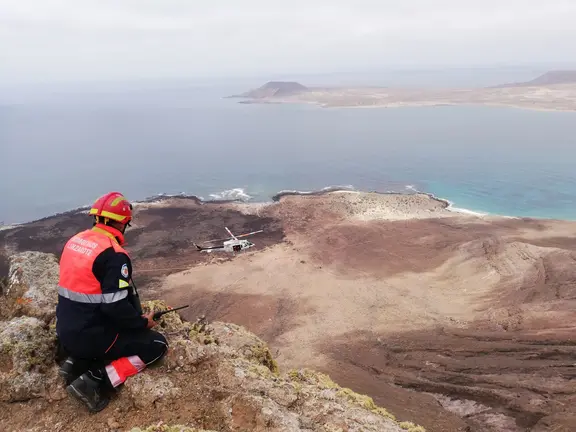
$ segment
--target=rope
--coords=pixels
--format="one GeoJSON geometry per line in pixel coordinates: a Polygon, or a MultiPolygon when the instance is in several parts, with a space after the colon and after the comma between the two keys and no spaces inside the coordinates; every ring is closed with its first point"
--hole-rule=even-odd
{"type": "Polygon", "coordinates": [[[190,266],[162,268],[149,269],[145,269],[139,270],[141,269],[135,269],[134,272],[135,274],[151,272],[158,272],[176,270],[185,270],[190,269],[195,266],[193,265],[188,265],[190,266]]]}

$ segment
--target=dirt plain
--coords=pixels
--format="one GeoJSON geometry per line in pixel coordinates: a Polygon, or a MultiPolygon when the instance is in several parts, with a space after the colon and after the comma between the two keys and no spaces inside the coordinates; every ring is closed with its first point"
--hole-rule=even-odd
{"type": "MultiPolygon", "coordinates": [[[[445,203],[423,195],[388,195],[345,193],[332,193],[316,196],[285,196],[276,204],[260,207],[232,203],[204,204],[192,199],[172,199],[138,206],[135,225],[127,237],[141,294],[148,298],[166,298],[172,305],[191,304],[183,315],[191,319],[203,314],[209,319],[242,324],[268,342],[282,369],[306,366],[328,373],[340,384],[369,395],[401,419],[414,421],[434,432],[467,431],[576,431],[576,384],[576,344],[573,334],[576,323],[576,222],[464,215],[448,211],[445,203]],[[257,247],[237,256],[197,253],[191,243],[223,235],[223,225],[237,233],[265,229],[252,238],[257,247]]],[[[0,233],[0,242],[7,254],[19,250],[39,250],[58,253],[67,238],[91,223],[82,213],[70,212],[0,233]]]]}

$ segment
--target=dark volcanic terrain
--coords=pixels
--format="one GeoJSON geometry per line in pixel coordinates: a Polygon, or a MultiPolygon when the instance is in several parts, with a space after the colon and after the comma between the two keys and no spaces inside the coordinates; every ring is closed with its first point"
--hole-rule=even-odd
{"type": "MultiPolygon", "coordinates": [[[[242,213],[225,202],[217,203],[212,202],[204,203],[193,197],[188,198],[173,198],[136,205],[133,224],[126,232],[126,246],[134,263],[134,278],[136,284],[145,286],[162,277],[200,263],[210,262],[216,259],[229,259],[229,255],[199,253],[193,246],[194,242],[199,243],[207,240],[224,238],[228,236],[224,228],[226,225],[233,233],[238,234],[263,229],[264,233],[259,234],[255,250],[281,242],[283,235],[280,222],[270,217],[259,217],[242,213]]],[[[7,254],[29,250],[52,253],[59,255],[66,241],[78,231],[90,228],[92,224],[92,218],[82,211],[72,211],[19,226],[13,229],[0,231],[0,251],[5,250],[0,255],[0,277],[8,272],[7,254]]]]}

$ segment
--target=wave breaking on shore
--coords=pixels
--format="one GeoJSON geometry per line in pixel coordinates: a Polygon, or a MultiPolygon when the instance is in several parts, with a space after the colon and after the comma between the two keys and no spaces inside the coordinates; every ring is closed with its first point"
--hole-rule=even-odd
{"type": "Polygon", "coordinates": [[[474,216],[489,216],[490,214],[486,212],[482,212],[463,208],[456,207],[453,202],[445,198],[438,197],[432,193],[421,191],[417,189],[414,185],[407,185],[406,189],[413,191],[415,193],[428,195],[429,197],[433,199],[441,202],[446,203],[446,210],[453,212],[458,213],[474,216]]]}
{"type": "Polygon", "coordinates": [[[232,188],[234,189],[225,190],[218,193],[213,193],[209,195],[212,200],[217,201],[232,201],[236,200],[243,201],[248,201],[254,198],[247,193],[244,188],[232,188]]]}
{"type": "MultiPolygon", "coordinates": [[[[285,196],[319,196],[331,193],[374,193],[386,195],[412,195],[419,194],[426,195],[432,199],[443,203],[447,211],[478,217],[489,216],[490,213],[456,207],[452,201],[418,189],[415,185],[405,185],[403,190],[398,191],[390,190],[383,191],[358,189],[351,185],[331,185],[320,189],[303,191],[297,190],[282,190],[262,201],[258,195],[252,195],[244,188],[232,188],[209,194],[208,200],[202,196],[183,192],[175,194],[160,193],[132,202],[135,207],[150,205],[161,205],[166,201],[178,199],[193,201],[198,204],[208,205],[213,204],[239,204],[259,206],[277,203],[285,196]]],[[[83,205],[74,208],[29,221],[0,225],[0,230],[10,230],[22,225],[60,216],[88,211],[91,205],[83,205]]],[[[505,216],[501,217],[519,218],[515,216],[505,216]]]]}

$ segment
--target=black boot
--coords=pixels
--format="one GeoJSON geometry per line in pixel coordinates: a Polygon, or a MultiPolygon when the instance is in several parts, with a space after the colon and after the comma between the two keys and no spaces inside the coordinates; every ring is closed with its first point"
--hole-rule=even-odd
{"type": "Polygon", "coordinates": [[[83,372],[77,373],[76,370],[76,361],[73,357],[69,357],[61,364],[59,371],[59,375],[64,379],[67,386],[73,382],[83,372]]]}
{"type": "Polygon", "coordinates": [[[103,377],[100,380],[99,374],[95,374],[90,371],[83,374],[75,380],[66,388],[68,393],[74,397],[82,401],[88,408],[92,412],[98,412],[106,408],[109,402],[109,398],[105,395],[103,377]]]}
{"type": "Polygon", "coordinates": [[[62,364],[59,370],[59,374],[65,381],[66,386],[70,385],[76,379],[90,368],[90,363],[83,359],[76,359],[72,357],[68,357],[62,364]]]}

